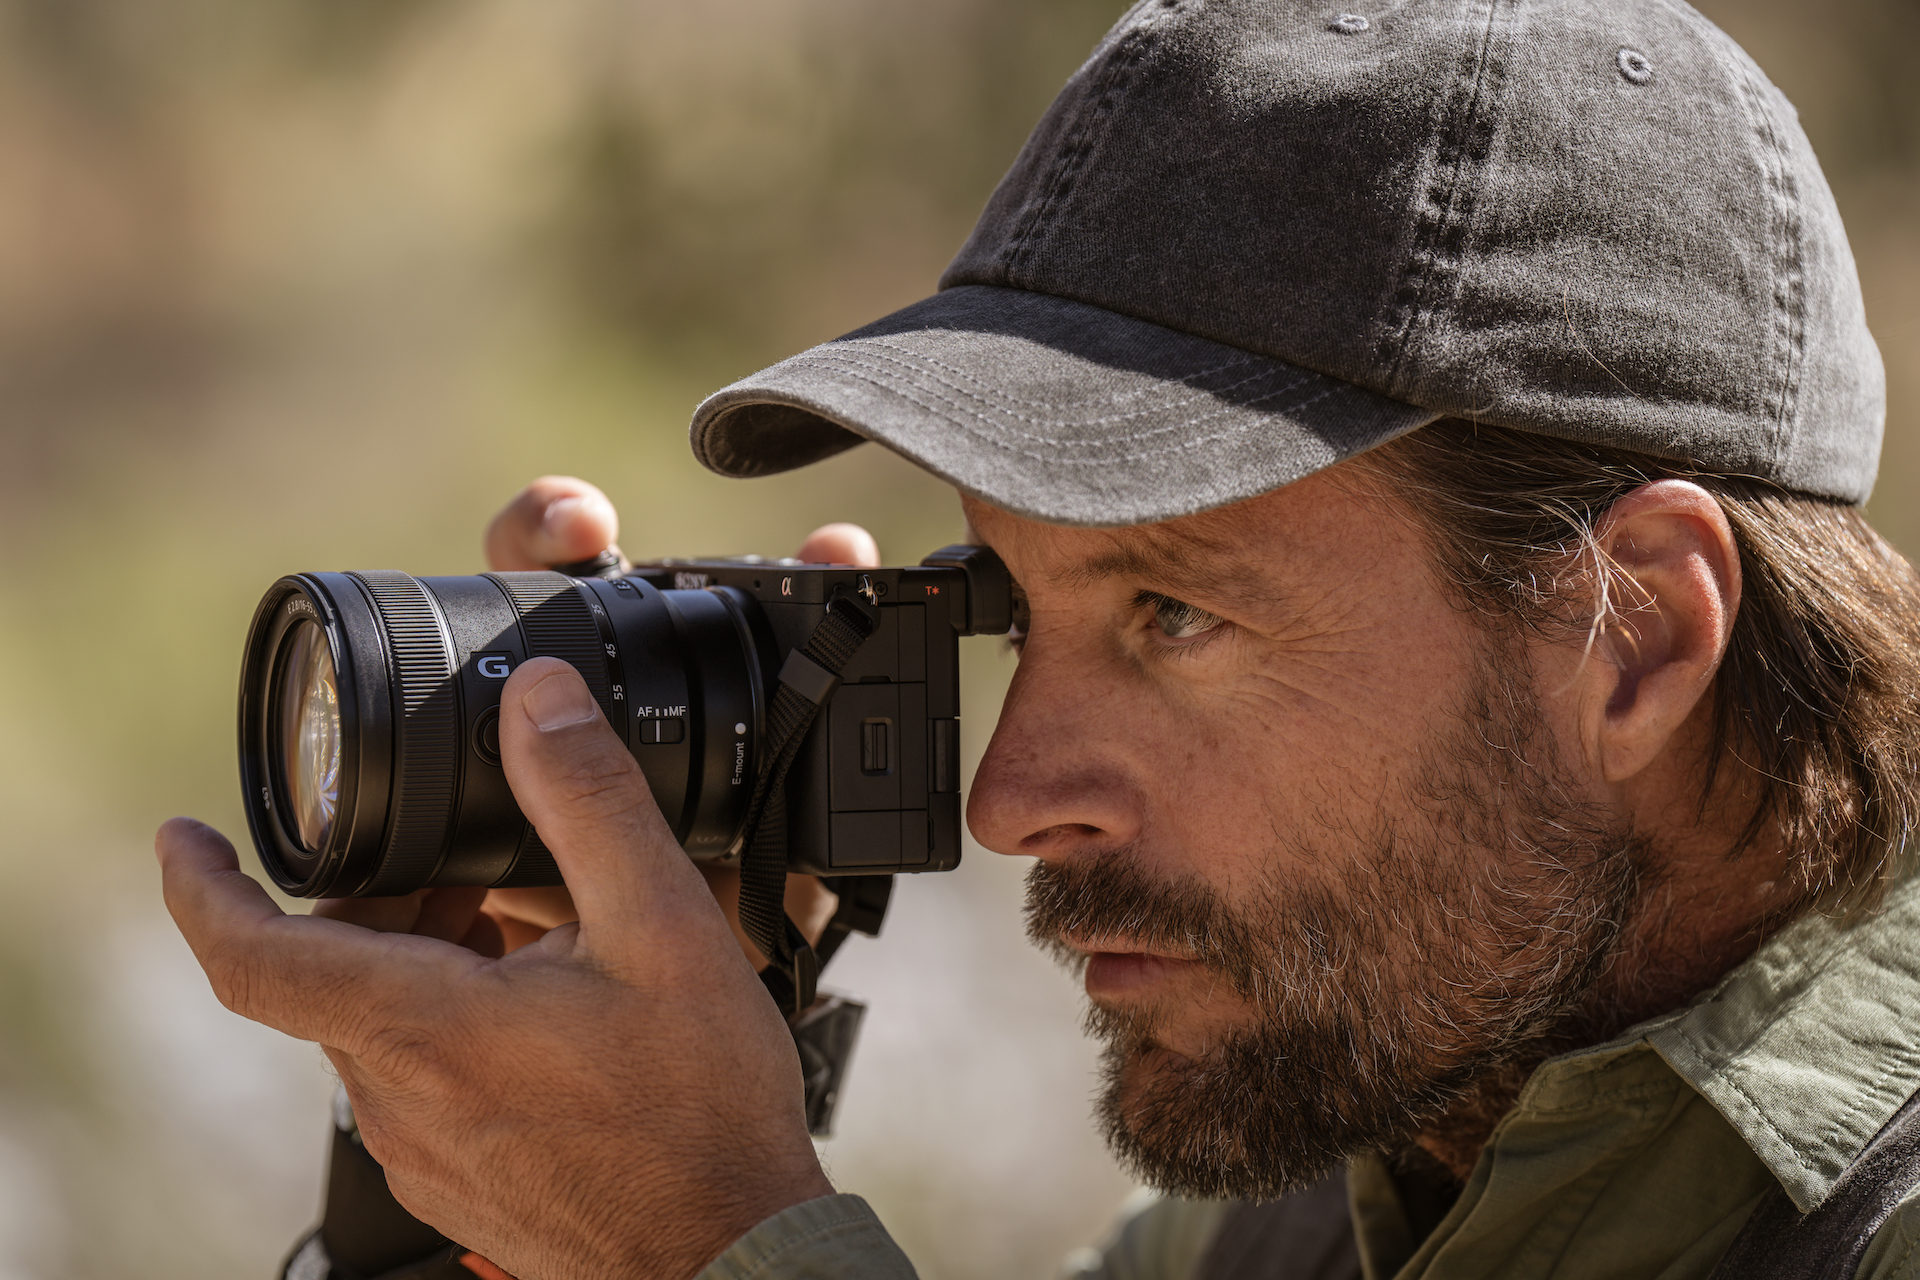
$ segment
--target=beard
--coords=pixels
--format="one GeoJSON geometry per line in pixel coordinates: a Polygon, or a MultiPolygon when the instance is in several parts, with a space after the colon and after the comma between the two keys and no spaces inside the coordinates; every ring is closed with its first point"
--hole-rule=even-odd
{"type": "Polygon", "coordinates": [[[1216,1036],[1198,1056],[1173,1052],[1159,1038],[1172,1007],[1089,1008],[1087,1030],[1107,1043],[1097,1116],[1109,1144],[1132,1174],[1179,1196],[1269,1200],[1310,1185],[1358,1151],[1399,1149],[1424,1132],[1483,1138],[1540,1060],[1608,1033],[1615,1018],[1603,981],[1643,884],[1644,846],[1581,801],[1512,662],[1490,661],[1457,712],[1458,730],[1424,755],[1397,794],[1337,796],[1310,825],[1321,840],[1277,837],[1267,864],[1274,872],[1242,902],[1230,904],[1201,879],[1154,879],[1129,847],[1065,863],[1037,862],[1027,877],[1028,935],[1072,968],[1087,963],[1065,940],[1170,951],[1199,963],[1254,1011],[1250,1024],[1216,1036]],[[1282,883],[1280,868],[1298,868],[1299,879],[1282,883]]]}

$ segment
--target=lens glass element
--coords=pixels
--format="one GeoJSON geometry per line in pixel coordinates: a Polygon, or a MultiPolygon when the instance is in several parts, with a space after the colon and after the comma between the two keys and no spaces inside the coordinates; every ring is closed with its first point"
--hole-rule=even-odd
{"type": "Polygon", "coordinates": [[[287,808],[288,825],[308,853],[322,853],[334,826],[339,800],[342,734],[335,670],[326,636],[318,624],[302,620],[289,629],[282,640],[280,685],[274,707],[282,802],[287,808]]]}

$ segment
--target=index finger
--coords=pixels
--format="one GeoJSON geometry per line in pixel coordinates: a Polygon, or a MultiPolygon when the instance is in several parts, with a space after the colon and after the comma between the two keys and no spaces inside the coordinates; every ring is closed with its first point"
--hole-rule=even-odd
{"type": "Polygon", "coordinates": [[[281,911],[261,886],[240,871],[234,847],[218,831],[192,819],[176,818],[163,825],[155,837],[166,905],[222,1003],[232,1011],[300,1039],[316,1041],[360,1057],[370,1048],[372,1031],[434,1008],[433,995],[482,960],[458,947],[409,935],[376,933],[319,916],[290,916],[281,911]]]}
{"type": "Polygon", "coordinates": [[[798,559],[812,563],[842,564],[866,568],[878,567],[881,563],[876,542],[872,534],[861,526],[844,522],[829,524],[816,529],[804,540],[797,554],[798,559]]]}
{"type": "Polygon", "coordinates": [[[574,477],[543,476],[527,486],[491,521],[484,539],[488,563],[494,571],[535,570],[590,559],[613,545],[618,535],[618,517],[612,504],[596,486],[574,477]]]}

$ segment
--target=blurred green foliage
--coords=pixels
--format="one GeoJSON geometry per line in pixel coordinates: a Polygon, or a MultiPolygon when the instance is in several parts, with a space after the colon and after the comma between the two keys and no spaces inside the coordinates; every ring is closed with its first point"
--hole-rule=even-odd
{"type": "MultiPolygon", "coordinates": [[[[884,452],[865,448],[796,476],[725,483],[698,470],[683,443],[691,405],[726,380],[925,295],[1047,100],[1121,8],[1111,0],[542,0],[0,0],[0,847],[0,1200],[18,1183],[34,1212],[0,1213],[0,1275],[262,1276],[312,1209],[320,1141],[287,1144],[271,1119],[298,1099],[317,1118],[323,1087],[283,1081],[168,983],[193,981],[158,915],[147,833],[177,810],[238,830],[230,740],[239,642],[258,593],[289,569],[393,566],[416,572],[472,572],[484,520],[527,477],[581,473],[610,490],[632,553],[780,552],[829,519],[865,520],[891,558],[914,556],[960,531],[946,488],[884,452]]],[[[1920,342],[1920,110],[1908,67],[1920,26],[1912,0],[1862,0],[1843,11],[1780,0],[1704,3],[1798,104],[1848,218],[1892,388],[1888,448],[1873,518],[1907,549],[1920,548],[1914,353],[1920,342]]],[[[892,1167],[935,1170],[889,1213],[932,1276],[1044,1271],[1113,1187],[1085,1164],[1047,1165],[1050,1195],[978,1200],[998,1229],[972,1238],[915,1221],[953,1196],[955,1155],[915,1149],[892,1167]]],[[[976,653],[969,748],[979,749],[1004,664],[976,653]]],[[[995,872],[970,866],[938,891],[963,896],[995,872]]]]}

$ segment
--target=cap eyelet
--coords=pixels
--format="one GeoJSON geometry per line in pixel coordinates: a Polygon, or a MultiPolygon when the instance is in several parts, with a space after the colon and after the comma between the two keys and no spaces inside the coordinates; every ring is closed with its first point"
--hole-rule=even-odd
{"type": "Polygon", "coordinates": [[[1623,47],[1618,51],[1617,64],[1621,75],[1630,82],[1636,84],[1645,84],[1653,78],[1653,67],[1649,59],[1643,54],[1630,48],[1623,47]]]}
{"type": "Polygon", "coordinates": [[[1341,13],[1329,25],[1329,30],[1344,34],[1355,34],[1367,31],[1371,24],[1367,18],[1359,14],[1341,13]]]}

